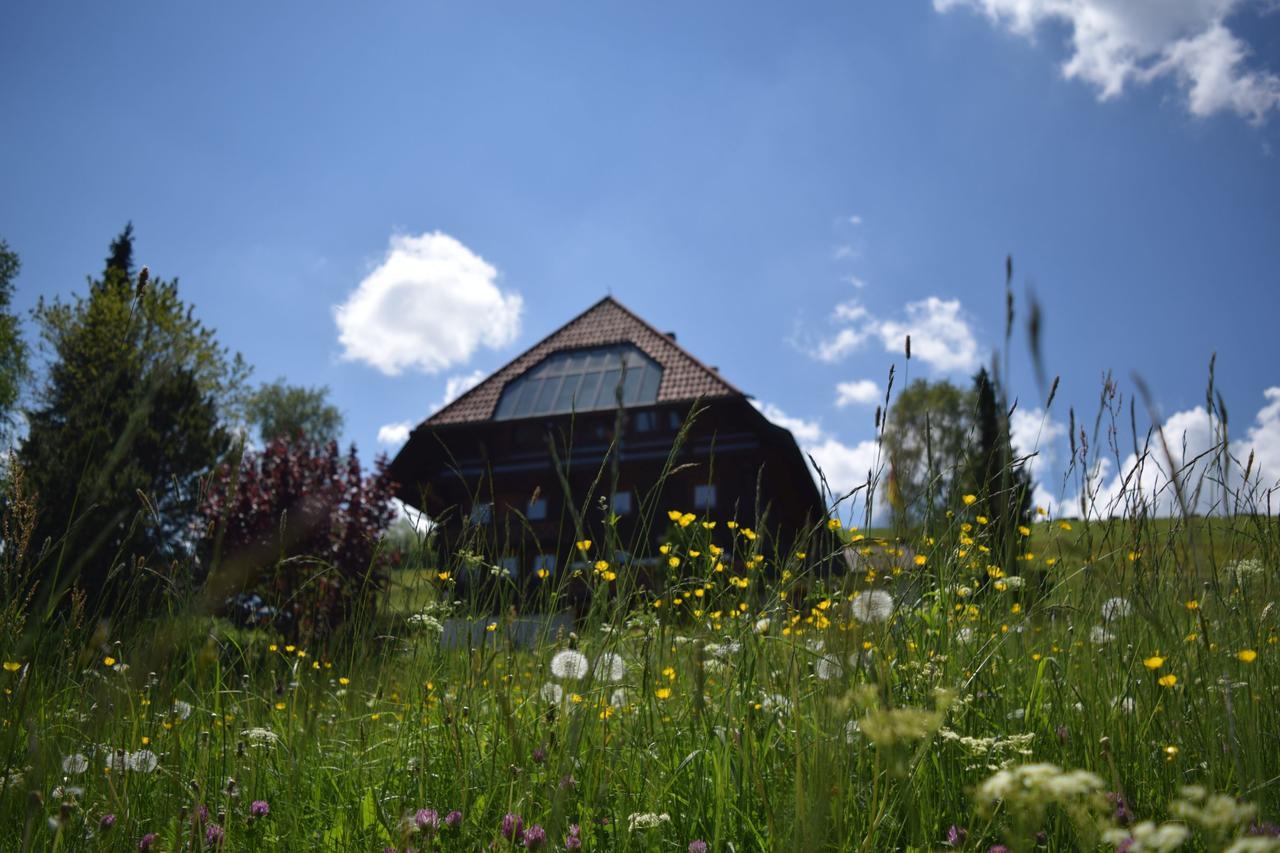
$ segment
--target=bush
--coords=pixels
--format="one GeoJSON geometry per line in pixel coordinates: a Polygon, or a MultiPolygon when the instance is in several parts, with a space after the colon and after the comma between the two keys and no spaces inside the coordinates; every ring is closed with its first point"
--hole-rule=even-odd
{"type": "Polygon", "coordinates": [[[393,487],[384,457],[378,457],[374,474],[364,477],[354,444],[343,459],[334,440],[322,445],[289,442],[278,438],[261,451],[247,451],[238,463],[218,468],[199,510],[200,560],[208,569],[205,581],[206,598],[213,607],[246,623],[272,625],[288,637],[306,640],[324,638],[357,612],[371,612],[386,581],[386,560],[377,543],[396,514],[391,502],[393,487]]]}

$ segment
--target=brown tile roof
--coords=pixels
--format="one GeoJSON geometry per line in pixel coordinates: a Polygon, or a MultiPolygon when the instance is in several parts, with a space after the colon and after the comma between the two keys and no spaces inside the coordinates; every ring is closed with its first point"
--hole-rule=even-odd
{"type": "Polygon", "coordinates": [[[682,348],[669,336],[660,332],[611,297],[605,297],[430,417],[424,424],[437,425],[467,423],[491,419],[500,395],[507,382],[523,373],[553,352],[629,341],[656,361],[664,369],[656,400],[663,402],[690,400],[702,397],[738,396],[742,393],[682,348]]]}

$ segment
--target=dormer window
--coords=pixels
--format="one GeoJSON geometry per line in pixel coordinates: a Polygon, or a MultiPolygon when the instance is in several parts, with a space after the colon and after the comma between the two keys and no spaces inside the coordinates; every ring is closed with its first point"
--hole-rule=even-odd
{"type": "Polygon", "coordinates": [[[656,403],[663,368],[632,344],[620,344],[607,347],[574,350],[552,354],[506,385],[495,410],[494,419],[499,420],[616,408],[619,402],[626,407],[656,403]]]}

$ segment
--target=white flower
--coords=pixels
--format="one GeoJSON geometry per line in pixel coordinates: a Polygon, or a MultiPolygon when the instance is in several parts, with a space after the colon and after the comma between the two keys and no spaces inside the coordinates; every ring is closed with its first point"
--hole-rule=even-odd
{"type": "Polygon", "coordinates": [[[408,617],[408,622],[411,627],[432,631],[436,633],[442,633],[444,628],[438,619],[427,613],[415,613],[408,617]]]}
{"type": "Polygon", "coordinates": [[[1102,605],[1101,614],[1104,622],[1111,622],[1128,617],[1132,612],[1132,605],[1128,600],[1122,597],[1114,597],[1109,599],[1102,605]]]}
{"type": "Polygon", "coordinates": [[[1025,580],[1023,577],[1016,575],[1011,575],[1004,578],[1003,579],[1007,590],[1012,591],[1022,589],[1025,584],[1025,580]]]}
{"type": "Polygon", "coordinates": [[[273,745],[279,742],[280,738],[278,734],[269,729],[261,727],[254,727],[242,731],[241,736],[254,743],[261,744],[273,745]]]}
{"type": "Polygon", "coordinates": [[[738,654],[741,650],[741,643],[736,641],[731,641],[722,644],[718,643],[710,643],[705,646],[705,650],[706,654],[713,658],[723,658],[732,655],[738,654]]]}
{"type": "Polygon", "coordinates": [[[846,724],[845,731],[845,737],[846,743],[852,745],[857,741],[861,733],[858,720],[851,720],[846,724]]]}
{"type": "Polygon", "coordinates": [[[791,710],[792,704],[788,698],[779,694],[766,694],[761,701],[761,710],[767,713],[774,713],[785,714],[791,710]]]}
{"type": "Polygon", "coordinates": [[[1113,707],[1117,707],[1124,712],[1131,714],[1136,710],[1136,703],[1133,697],[1118,697],[1112,702],[1113,707]]]}
{"type": "Polygon", "coordinates": [[[172,707],[172,714],[180,720],[184,720],[188,719],[192,711],[192,705],[182,700],[175,700],[172,707]]]}
{"type": "Polygon", "coordinates": [[[658,814],[654,813],[632,813],[628,819],[628,825],[629,831],[634,832],[638,830],[654,828],[664,823],[670,822],[671,819],[669,814],[665,813],[658,814]]]}
{"type": "Polygon", "coordinates": [[[767,633],[771,625],[771,621],[767,616],[758,620],[754,624],[753,629],[756,634],[762,634],[767,633]]]}
{"type": "Polygon", "coordinates": [[[550,704],[560,704],[564,698],[564,692],[561,686],[552,682],[547,682],[541,687],[539,695],[542,699],[550,704]]]}
{"type": "Polygon", "coordinates": [[[628,703],[628,697],[626,692],[623,688],[618,688],[613,691],[610,697],[610,705],[618,710],[624,709],[628,703]]]}
{"type": "Polygon", "coordinates": [[[814,664],[814,671],[816,676],[820,679],[825,681],[840,678],[843,673],[843,668],[837,658],[832,655],[825,655],[816,660],[814,664]]]}
{"type": "Polygon", "coordinates": [[[155,770],[158,764],[158,758],[151,750],[143,749],[136,752],[128,753],[125,758],[126,766],[131,770],[143,773],[149,773],[155,770]]]}
{"type": "Polygon", "coordinates": [[[1090,632],[1090,642],[1100,645],[1112,642],[1116,636],[1110,632],[1102,625],[1094,625],[1090,632]]]}
{"type": "Polygon", "coordinates": [[[882,590],[872,590],[858,595],[851,604],[851,613],[856,620],[863,623],[882,623],[888,620],[892,614],[894,605],[893,596],[882,590]]]}
{"type": "Polygon", "coordinates": [[[88,767],[88,760],[86,756],[80,753],[74,753],[63,758],[62,763],[63,772],[69,774],[80,774],[85,772],[88,767]]]}
{"type": "Polygon", "coordinates": [[[618,682],[625,678],[626,668],[625,660],[619,655],[611,652],[605,652],[598,657],[595,664],[594,673],[595,680],[618,682]]]}
{"type": "Polygon", "coordinates": [[[589,671],[589,661],[582,653],[572,650],[562,650],[554,655],[550,663],[551,672],[556,678],[574,680],[585,678],[589,671]]]}
{"type": "Polygon", "coordinates": [[[971,628],[967,627],[962,627],[955,636],[956,641],[962,644],[968,644],[973,638],[973,632],[971,628]]]}

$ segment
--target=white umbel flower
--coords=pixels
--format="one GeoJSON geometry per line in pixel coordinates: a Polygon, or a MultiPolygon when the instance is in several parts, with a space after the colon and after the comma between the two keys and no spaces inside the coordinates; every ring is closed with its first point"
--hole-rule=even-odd
{"type": "Polygon", "coordinates": [[[657,827],[671,820],[670,815],[666,813],[632,813],[628,819],[628,825],[629,831],[634,832],[638,830],[648,829],[657,827]]]}
{"type": "Polygon", "coordinates": [[[871,590],[860,594],[853,601],[851,607],[852,616],[858,621],[864,623],[882,623],[887,621],[893,613],[894,601],[890,594],[882,590],[871,590]]]}
{"type": "Polygon", "coordinates": [[[554,655],[550,663],[551,672],[557,678],[565,680],[576,680],[586,677],[590,668],[588,659],[582,653],[572,650],[562,650],[554,655]]]}

